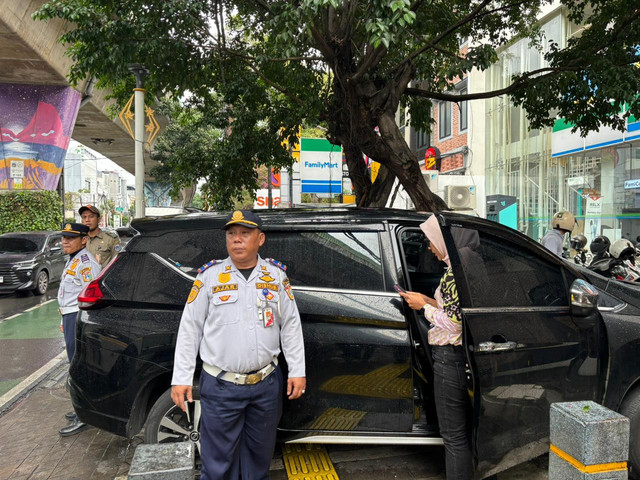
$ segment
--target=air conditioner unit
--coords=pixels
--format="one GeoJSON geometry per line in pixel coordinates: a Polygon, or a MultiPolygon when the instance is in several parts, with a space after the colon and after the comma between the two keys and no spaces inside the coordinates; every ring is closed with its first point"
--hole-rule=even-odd
{"type": "Polygon", "coordinates": [[[427,185],[432,192],[436,192],[438,189],[438,178],[439,172],[434,170],[430,171],[423,171],[422,174],[425,181],[427,185]]]}
{"type": "Polygon", "coordinates": [[[476,199],[476,187],[471,185],[458,186],[454,185],[445,186],[445,201],[451,210],[475,209],[477,204],[476,199]]]}

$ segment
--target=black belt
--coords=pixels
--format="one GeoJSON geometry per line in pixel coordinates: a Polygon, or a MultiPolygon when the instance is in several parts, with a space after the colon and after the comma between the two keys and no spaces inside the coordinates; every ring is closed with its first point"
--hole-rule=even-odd
{"type": "Polygon", "coordinates": [[[461,345],[456,345],[448,344],[446,345],[432,345],[432,347],[440,348],[445,349],[452,352],[459,353],[464,353],[464,347],[461,345]]]}

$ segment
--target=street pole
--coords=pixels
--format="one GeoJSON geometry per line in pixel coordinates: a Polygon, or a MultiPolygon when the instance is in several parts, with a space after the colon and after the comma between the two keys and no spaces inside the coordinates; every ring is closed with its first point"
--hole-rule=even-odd
{"type": "Polygon", "coordinates": [[[135,98],[135,125],[134,129],[135,143],[135,197],[136,201],[135,218],[145,217],[144,188],[145,169],[144,160],[144,133],[145,129],[144,106],[145,105],[144,98],[145,94],[144,83],[144,78],[148,73],[148,69],[140,64],[130,64],[128,68],[132,72],[136,79],[135,98]]]}
{"type": "Polygon", "coordinates": [[[268,191],[268,209],[269,209],[273,208],[273,204],[272,185],[272,170],[270,166],[267,166],[267,171],[268,181],[267,185],[268,191]]]}

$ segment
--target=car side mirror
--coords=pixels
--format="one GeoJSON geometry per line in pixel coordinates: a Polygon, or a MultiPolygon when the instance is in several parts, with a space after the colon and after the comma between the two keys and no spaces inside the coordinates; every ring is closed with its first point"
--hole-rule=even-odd
{"type": "Polygon", "coordinates": [[[577,279],[573,281],[570,289],[571,303],[571,312],[575,320],[577,317],[580,328],[590,328],[597,322],[598,316],[597,303],[599,294],[596,288],[587,282],[581,279],[577,279]]]}

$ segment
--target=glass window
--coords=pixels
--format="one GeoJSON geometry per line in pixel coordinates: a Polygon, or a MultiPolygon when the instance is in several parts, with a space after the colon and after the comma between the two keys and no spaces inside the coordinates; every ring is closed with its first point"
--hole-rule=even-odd
{"type": "MultiPolygon", "coordinates": [[[[467,130],[468,126],[468,108],[467,101],[459,102],[459,108],[460,112],[459,119],[459,131],[461,132],[467,130]]],[[[465,88],[461,90],[459,92],[460,95],[466,95],[468,90],[465,88]]]]}
{"type": "Polygon", "coordinates": [[[417,291],[433,297],[435,291],[438,286],[444,271],[446,264],[438,260],[429,248],[429,241],[421,230],[417,229],[409,229],[401,232],[401,240],[404,257],[410,282],[409,286],[413,291],[417,291]]]}
{"type": "Polygon", "coordinates": [[[439,118],[439,139],[443,139],[448,137],[452,135],[451,128],[452,123],[451,118],[451,102],[441,102],[438,104],[439,118]]]}
{"type": "Polygon", "coordinates": [[[274,258],[287,265],[287,274],[294,286],[308,286],[339,289],[372,290],[383,290],[382,265],[377,233],[373,232],[267,232],[267,239],[261,250],[261,256],[274,258]]]}
{"type": "Polygon", "coordinates": [[[419,150],[428,146],[429,144],[429,136],[426,130],[418,130],[416,133],[416,150],[419,150]]]}
{"type": "Polygon", "coordinates": [[[460,260],[470,292],[473,307],[534,307],[569,306],[567,291],[560,267],[538,256],[536,252],[514,243],[503,237],[498,237],[481,231],[452,227],[451,231],[457,248],[460,260]]]}
{"type": "Polygon", "coordinates": [[[47,249],[51,250],[49,249],[56,247],[61,247],[61,236],[54,236],[49,238],[47,245],[47,249]]]}
{"type": "MultiPolygon", "coordinates": [[[[139,270],[144,272],[144,281],[138,281],[134,283],[135,289],[133,293],[133,300],[138,302],[164,304],[184,304],[188,297],[189,292],[193,284],[192,280],[176,271],[151,254],[146,254],[141,258],[142,264],[139,270]]],[[[108,275],[104,282],[108,285],[122,286],[128,280],[120,278],[123,273],[129,273],[128,277],[132,277],[130,265],[128,269],[118,269],[117,273],[108,275]]],[[[122,292],[126,289],[120,288],[116,291],[122,292]]],[[[119,260],[115,265],[120,264],[119,260]]]]}
{"type": "Polygon", "coordinates": [[[223,230],[217,228],[209,230],[184,230],[166,233],[157,237],[145,236],[139,237],[139,241],[132,247],[132,252],[153,252],[188,274],[195,277],[198,268],[213,259],[223,259],[227,257],[225,234],[223,230]]]}

